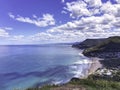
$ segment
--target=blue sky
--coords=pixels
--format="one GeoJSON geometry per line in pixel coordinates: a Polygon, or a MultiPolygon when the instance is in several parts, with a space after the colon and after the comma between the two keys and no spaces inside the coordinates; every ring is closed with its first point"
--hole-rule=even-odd
{"type": "Polygon", "coordinates": [[[102,38],[111,36],[120,35],[120,0],[68,0],[19,0],[0,0],[0,44],[36,44],[51,43],[72,42],[81,41],[87,38],[102,38]]]}

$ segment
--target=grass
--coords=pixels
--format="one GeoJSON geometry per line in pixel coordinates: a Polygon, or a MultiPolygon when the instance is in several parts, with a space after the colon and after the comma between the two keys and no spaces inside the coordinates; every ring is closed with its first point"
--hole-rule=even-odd
{"type": "MultiPolygon", "coordinates": [[[[96,80],[91,77],[93,76],[91,76],[86,79],[72,79],[68,84],[74,85],[77,86],[81,86],[85,88],[87,89],[85,90],[120,90],[120,82],[114,81],[110,81],[102,79],[98,79],[96,80]]],[[[44,86],[40,89],[41,88],[36,88],[26,89],[29,90],[54,90],[52,89],[56,90],[54,89],[57,88],[62,87],[60,86],[56,85],[58,86],[54,85],[46,85],[48,86],[44,86]]]]}
{"type": "Polygon", "coordinates": [[[36,88],[38,87],[34,88],[29,88],[26,90],[51,90],[51,88],[55,88],[60,86],[56,85],[45,85],[47,86],[43,86],[42,88],[36,88]]]}
{"type": "MultiPolygon", "coordinates": [[[[109,60],[104,60],[100,63],[102,63],[104,67],[111,69],[113,68],[114,72],[112,76],[113,77],[110,77],[102,75],[92,74],[94,75],[88,75],[90,76],[86,79],[82,79],[74,78],[68,83],[64,85],[48,85],[44,86],[41,88],[36,88],[38,87],[34,88],[30,88],[26,90],[56,90],[57,87],[57,89],[57,90],[65,90],[66,89],[62,89],[60,88],[64,88],[63,87],[71,88],[70,85],[72,85],[79,88],[80,87],[86,88],[86,90],[120,90],[120,70],[118,69],[115,69],[115,67],[119,66],[120,60],[120,59],[107,59],[109,60]],[[115,71],[117,70],[117,72],[115,71]],[[58,89],[59,87],[60,89],[59,89],[58,89]]],[[[73,90],[74,89],[68,89],[66,90],[73,90]]],[[[80,90],[82,90],[81,88],[80,90]]]]}
{"type": "MultiPolygon", "coordinates": [[[[48,85],[44,86],[41,88],[36,88],[38,87],[34,88],[30,88],[26,90],[67,90],[66,89],[62,89],[61,88],[68,87],[66,88],[71,88],[70,85],[71,85],[78,88],[80,87],[87,88],[84,90],[120,90],[120,71],[118,68],[117,71],[113,70],[115,71],[112,76],[113,77],[108,77],[107,75],[107,77],[103,75],[96,75],[98,74],[89,75],[88,78],[84,79],[80,79],[76,78],[70,79],[72,80],[68,83],[64,85],[48,85]],[[59,88],[60,88],[60,89],[57,89],[59,88]]],[[[68,90],[74,90],[72,89],[67,89],[68,90]]],[[[80,90],[82,90],[81,88],[80,90]]]]}
{"type": "Polygon", "coordinates": [[[83,79],[73,80],[68,83],[70,83],[74,85],[81,85],[87,89],[88,90],[120,90],[120,82],[112,81],[105,80],[101,79],[95,80],[94,79],[90,77],[91,78],[83,79]]]}

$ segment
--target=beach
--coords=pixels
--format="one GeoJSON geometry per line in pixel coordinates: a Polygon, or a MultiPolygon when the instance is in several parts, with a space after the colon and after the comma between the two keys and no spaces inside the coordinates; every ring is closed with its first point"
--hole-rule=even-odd
{"type": "Polygon", "coordinates": [[[92,61],[91,65],[88,71],[88,75],[93,74],[97,69],[102,67],[102,63],[101,65],[100,60],[102,60],[102,59],[95,57],[93,57],[89,59],[93,60],[92,61]]]}

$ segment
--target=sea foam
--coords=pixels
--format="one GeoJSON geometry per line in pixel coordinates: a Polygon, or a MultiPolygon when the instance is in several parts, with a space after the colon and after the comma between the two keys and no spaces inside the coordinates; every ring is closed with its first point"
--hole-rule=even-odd
{"type": "Polygon", "coordinates": [[[85,59],[83,60],[81,60],[74,63],[75,64],[89,64],[94,63],[92,61],[85,59]]]}

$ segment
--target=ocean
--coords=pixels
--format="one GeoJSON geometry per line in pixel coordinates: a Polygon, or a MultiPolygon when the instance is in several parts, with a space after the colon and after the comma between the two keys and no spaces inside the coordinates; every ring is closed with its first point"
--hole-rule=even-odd
{"type": "Polygon", "coordinates": [[[82,77],[86,76],[91,65],[89,62],[90,60],[86,57],[82,55],[82,50],[76,49],[77,48],[72,48],[71,45],[2,45],[4,46],[0,46],[0,90],[17,90],[15,89],[21,90],[25,90],[26,88],[35,87],[40,87],[44,85],[53,84],[63,84],[68,82],[71,78],[76,77],[82,77]]]}

